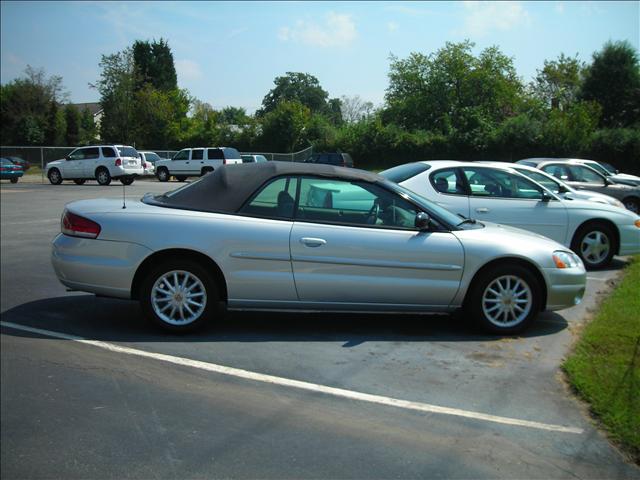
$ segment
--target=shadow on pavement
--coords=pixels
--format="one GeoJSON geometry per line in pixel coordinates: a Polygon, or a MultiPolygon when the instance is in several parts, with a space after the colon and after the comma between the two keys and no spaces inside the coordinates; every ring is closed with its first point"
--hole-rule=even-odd
{"type": "MultiPolygon", "coordinates": [[[[501,337],[479,333],[463,319],[448,315],[404,315],[382,314],[327,313],[237,312],[229,312],[225,318],[198,332],[180,335],[164,333],[146,321],[137,302],[100,298],[89,295],[80,295],[45,299],[23,304],[2,313],[2,321],[74,335],[94,340],[130,342],[269,342],[342,341],[345,348],[371,341],[400,341],[407,342],[450,341],[455,342],[500,340],[501,337]]],[[[552,312],[544,312],[534,324],[519,337],[525,338],[538,337],[554,334],[566,328],[568,323],[562,316],[552,312]]],[[[34,334],[3,327],[3,334],[33,337],[34,334]]]]}

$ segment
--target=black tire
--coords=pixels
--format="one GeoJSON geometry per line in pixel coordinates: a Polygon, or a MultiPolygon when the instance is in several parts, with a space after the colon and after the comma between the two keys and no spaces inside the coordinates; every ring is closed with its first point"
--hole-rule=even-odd
{"type": "Polygon", "coordinates": [[[510,335],[520,333],[528,327],[538,314],[541,306],[542,288],[534,274],[524,266],[503,264],[490,267],[475,278],[465,303],[465,313],[470,316],[476,325],[486,332],[503,335],[510,335]],[[492,293],[499,291],[501,295],[492,293]],[[502,285],[503,291],[498,287],[502,285]]]}
{"type": "Polygon", "coordinates": [[[210,167],[203,167],[201,171],[201,176],[203,176],[214,171],[214,169],[210,167]]]}
{"type": "Polygon", "coordinates": [[[51,184],[56,185],[57,185],[61,184],[63,180],[61,174],[57,168],[53,168],[51,169],[50,169],[47,175],[49,180],[51,184]]]}
{"type": "Polygon", "coordinates": [[[176,179],[180,182],[184,182],[187,178],[187,176],[182,176],[183,175],[179,176],[176,176],[176,179]]]}
{"type": "Polygon", "coordinates": [[[124,185],[131,185],[134,181],[134,177],[122,177],[118,180],[124,185]]]}
{"type": "Polygon", "coordinates": [[[75,179],[73,180],[75,184],[79,185],[83,185],[86,181],[86,179],[75,179]]]}
{"type": "Polygon", "coordinates": [[[571,248],[582,260],[587,270],[594,270],[606,267],[611,261],[615,253],[616,248],[614,231],[609,225],[601,223],[595,222],[581,226],[575,234],[571,244],[571,248]]]}
{"type": "Polygon", "coordinates": [[[110,184],[112,179],[110,173],[107,168],[101,167],[96,170],[95,175],[96,180],[100,185],[105,186],[109,185],[110,184]]]}
{"type": "Polygon", "coordinates": [[[208,321],[222,314],[219,305],[219,290],[214,280],[205,268],[192,260],[178,258],[165,261],[152,269],[146,276],[142,282],[140,292],[140,303],[145,316],[153,323],[164,330],[176,333],[190,332],[204,327],[208,321]],[[187,291],[178,291],[178,297],[170,292],[170,288],[165,288],[168,295],[164,295],[156,288],[166,282],[181,286],[187,274],[190,279],[187,291]],[[186,295],[190,289],[192,303],[198,301],[203,304],[199,306],[185,303],[186,295]],[[192,318],[183,321],[180,312],[192,318]],[[168,314],[161,311],[165,305],[168,309],[168,314]]]}
{"type": "Polygon", "coordinates": [[[159,181],[161,182],[165,182],[169,181],[170,176],[168,171],[165,167],[160,167],[156,172],[156,176],[159,181]]]}
{"type": "Polygon", "coordinates": [[[629,210],[638,215],[640,215],[640,200],[636,198],[625,198],[622,202],[627,210],[629,210]]]}
{"type": "Polygon", "coordinates": [[[18,182],[18,177],[14,177],[10,179],[10,182],[14,184],[18,182]]]}

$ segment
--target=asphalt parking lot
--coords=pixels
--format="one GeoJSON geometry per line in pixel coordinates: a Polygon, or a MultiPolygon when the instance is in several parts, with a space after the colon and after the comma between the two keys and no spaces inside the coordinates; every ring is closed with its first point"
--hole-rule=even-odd
{"type": "MultiPolygon", "coordinates": [[[[65,203],[81,198],[122,197],[123,189],[119,182],[103,188],[92,182],[82,186],[3,182],[0,188],[1,222],[1,478],[184,478],[205,477],[270,478],[640,478],[640,470],[625,459],[593,425],[583,408],[567,391],[558,368],[581,325],[624,265],[624,259],[617,259],[609,270],[590,273],[584,303],[570,310],[544,314],[522,338],[498,338],[479,335],[459,321],[446,316],[416,316],[324,314],[236,313],[201,333],[177,337],[157,332],[143,320],[138,304],[67,291],[56,279],[49,260],[50,242],[59,231],[59,220],[65,203]]],[[[160,193],[181,184],[138,180],[124,192],[130,202],[148,191],[160,193]]]]}

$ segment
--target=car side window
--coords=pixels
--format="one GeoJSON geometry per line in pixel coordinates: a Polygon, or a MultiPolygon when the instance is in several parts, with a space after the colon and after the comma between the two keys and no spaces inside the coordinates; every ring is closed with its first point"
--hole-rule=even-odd
{"type": "Polygon", "coordinates": [[[223,160],[224,158],[224,154],[221,149],[213,148],[211,149],[207,149],[207,158],[210,160],[223,160]]]}
{"type": "Polygon", "coordinates": [[[456,169],[452,168],[450,169],[445,169],[435,172],[430,175],[430,181],[437,192],[445,194],[466,195],[465,189],[456,172],[456,169]]]}
{"type": "Polygon", "coordinates": [[[102,147],[102,149],[103,157],[108,158],[114,158],[117,156],[115,150],[111,147],[102,147]]]}
{"type": "Polygon", "coordinates": [[[583,167],[579,166],[572,165],[568,167],[574,179],[574,181],[590,183],[595,183],[603,185],[605,184],[604,179],[599,175],[595,172],[583,167]]]}
{"type": "Polygon", "coordinates": [[[571,177],[569,169],[564,165],[550,164],[552,165],[547,165],[542,168],[542,171],[551,175],[561,180],[566,181],[571,181],[575,180],[571,177]]]}
{"type": "Polygon", "coordinates": [[[191,152],[187,149],[179,151],[175,156],[174,156],[172,160],[188,160],[189,158],[189,152],[191,152]]]}
{"type": "Polygon", "coordinates": [[[277,219],[292,219],[293,215],[296,192],[298,181],[297,177],[282,177],[271,181],[266,185],[246,204],[241,209],[239,213],[245,215],[277,219]]]}
{"type": "Polygon", "coordinates": [[[194,160],[202,160],[203,158],[204,150],[202,149],[195,149],[193,150],[192,151],[192,155],[191,159],[194,160]]]}
{"type": "Polygon", "coordinates": [[[99,158],[99,148],[97,147],[91,147],[93,148],[89,148],[85,149],[84,155],[84,159],[95,159],[99,158]]]}
{"type": "Polygon", "coordinates": [[[415,218],[418,211],[413,205],[396,194],[373,184],[316,178],[302,178],[301,182],[298,208],[295,216],[296,220],[345,225],[403,229],[415,229],[415,218]]]}
{"type": "Polygon", "coordinates": [[[464,167],[463,171],[471,188],[472,196],[523,199],[542,199],[542,188],[530,180],[519,175],[515,175],[509,172],[499,170],[464,167]]]}
{"type": "Polygon", "coordinates": [[[68,159],[69,160],[81,160],[85,158],[84,155],[84,149],[76,149],[69,154],[68,159]]]}

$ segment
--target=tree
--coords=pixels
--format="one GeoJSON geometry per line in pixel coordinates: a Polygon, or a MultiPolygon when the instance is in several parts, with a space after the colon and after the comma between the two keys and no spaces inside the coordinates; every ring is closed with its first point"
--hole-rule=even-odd
{"type": "Polygon", "coordinates": [[[147,83],[155,88],[162,91],[170,91],[178,88],[177,81],[177,76],[174,63],[173,55],[167,42],[161,38],[159,41],[135,41],[132,47],[132,52],[136,75],[135,87],[137,91],[141,90],[147,83]]]}
{"type": "Polygon", "coordinates": [[[572,58],[561,54],[557,60],[549,61],[545,60],[543,68],[537,71],[536,79],[531,83],[531,88],[535,96],[541,100],[547,107],[565,110],[577,100],[582,83],[585,67],[584,63],[578,60],[577,56],[572,58]]]}
{"type": "Polygon", "coordinates": [[[341,112],[343,120],[348,123],[353,123],[358,122],[367,118],[373,113],[373,102],[365,101],[358,95],[352,97],[344,96],[341,97],[341,112]]]}
{"type": "Polygon", "coordinates": [[[242,125],[246,123],[248,118],[247,114],[244,108],[229,106],[221,110],[218,117],[219,121],[224,124],[235,125],[242,125]]]}
{"type": "Polygon", "coordinates": [[[133,117],[135,109],[135,84],[134,65],[132,49],[128,48],[120,52],[109,55],[102,55],[99,65],[102,70],[100,78],[95,85],[101,96],[100,102],[103,109],[103,117],[101,123],[101,137],[104,141],[131,144],[135,142],[133,134],[133,117]]]}
{"type": "Polygon", "coordinates": [[[262,116],[276,109],[279,103],[285,101],[292,102],[296,102],[308,108],[312,113],[321,112],[326,108],[328,93],[321,87],[317,78],[310,74],[294,72],[287,72],[285,76],[276,77],[274,81],[275,86],[264,98],[262,102],[262,108],[257,112],[258,116],[262,116]]]}
{"type": "Polygon", "coordinates": [[[70,104],[65,107],[64,112],[64,116],[66,124],[66,130],[65,135],[66,145],[70,146],[74,146],[79,144],[80,138],[80,124],[81,122],[80,113],[77,108],[73,105],[70,104]]]}
{"type": "Polygon", "coordinates": [[[631,126],[640,122],[640,69],[638,53],[626,40],[622,42],[607,42],[602,50],[593,54],[593,63],[587,68],[581,94],[581,99],[596,101],[601,105],[602,109],[601,125],[607,127],[622,127],[631,126]]]}
{"type": "Polygon", "coordinates": [[[311,111],[307,106],[295,101],[289,101],[283,100],[277,104],[274,110],[265,115],[262,120],[262,141],[265,147],[273,151],[288,152],[292,152],[303,146],[303,140],[306,125],[311,116],[311,111]]]}
{"type": "Polygon", "coordinates": [[[85,108],[81,114],[80,123],[80,135],[79,144],[86,145],[96,142],[97,133],[97,129],[95,124],[93,115],[88,108],[85,108]]]}

